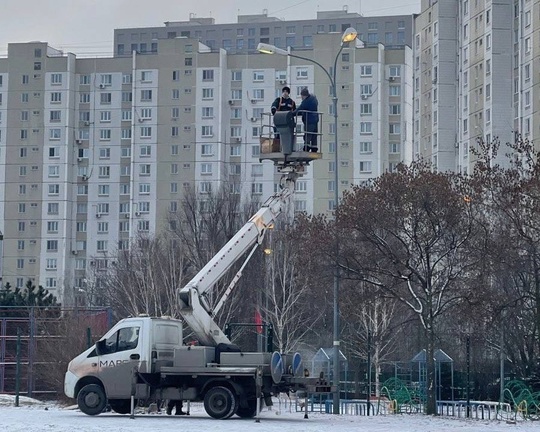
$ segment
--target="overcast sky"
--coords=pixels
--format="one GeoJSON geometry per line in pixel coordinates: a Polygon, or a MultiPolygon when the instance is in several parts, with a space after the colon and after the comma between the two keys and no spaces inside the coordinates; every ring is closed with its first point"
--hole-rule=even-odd
{"type": "Polygon", "coordinates": [[[236,22],[237,15],[261,14],[265,9],[269,15],[288,20],[299,19],[315,19],[317,11],[339,10],[346,4],[350,12],[360,12],[366,16],[420,13],[420,0],[345,0],[341,2],[334,0],[140,0],[0,0],[0,54],[5,55],[7,51],[7,44],[12,42],[45,41],[54,47],[79,54],[107,55],[112,52],[113,31],[115,28],[160,26],[166,21],[181,21],[188,20],[191,14],[200,17],[214,17],[217,23],[225,23],[236,22]]]}

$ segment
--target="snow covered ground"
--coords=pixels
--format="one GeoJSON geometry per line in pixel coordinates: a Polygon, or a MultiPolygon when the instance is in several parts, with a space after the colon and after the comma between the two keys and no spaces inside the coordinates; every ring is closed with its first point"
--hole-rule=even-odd
{"type": "Polygon", "coordinates": [[[204,411],[200,404],[193,404],[191,416],[167,416],[163,414],[139,414],[133,420],[126,416],[108,413],[93,417],[88,416],[75,409],[70,409],[43,403],[28,398],[20,397],[20,407],[14,407],[14,396],[0,395],[0,427],[6,432],[70,432],[74,431],[91,432],[102,432],[107,429],[117,432],[167,432],[180,430],[191,431],[195,430],[229,432],[245,431],[278,432],[288,431],[301,432],[389,432],[393,431],[406,432],[506,432],[513,431],[526,432],[539,431],[539,424],[532,422],[521,422],[510,424],[500,421],[482,421],[422,416],[424,415],[392,415],[372,417],[356,416],[339,416],[311,413],[309,419],[303,419],[302,413],[290,412],[280,412],[275,408],[271,411],[262,411],[260,424],[251,419],[242,419],[235,417],[229,420],[212,420],[204,411]]]}

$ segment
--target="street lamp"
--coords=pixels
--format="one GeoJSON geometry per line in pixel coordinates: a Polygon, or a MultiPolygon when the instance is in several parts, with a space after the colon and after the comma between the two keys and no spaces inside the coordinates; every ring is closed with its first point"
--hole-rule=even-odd
{"type": "MultiPolygon", "coordinates": [[[[338,154],[338,122],[337,101],[338,103],[336,80],[336,68],[338,59],[344,47],[344,44],[354,41],[357,37],[357,31],[353,28],[349,26],[344,32],[341,38],[341,46],[334,60],[333,65],[332,74],[321,64],[315,60],[294,54],[288,51],[269,44],[259,43],[257,50],[262,53],[283,55],[308,61],[315,64],[321,68],[328,78],[330,82],[332,90],[333,111],[334,119],[334,145],[335,163],[334,208],[337,209],[339,197],[338,154]]],[[[339,307],[338,303],[340,280],[338,260],[339,256],[339,240],[336,233],[335,249],[336,263],[334,276],[333,309],[333,380],[336,387],[336,391],[333,396],[333,414],[339,414],[340,388],[339,382],[340,376],[340,348],[339,329],[340,325],[339,316],[339,307]]]]}

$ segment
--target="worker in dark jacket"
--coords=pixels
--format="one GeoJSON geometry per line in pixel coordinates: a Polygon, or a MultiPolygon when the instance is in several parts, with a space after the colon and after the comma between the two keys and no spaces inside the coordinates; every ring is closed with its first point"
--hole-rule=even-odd
{"type": "Polygon", "coordinates": [[[295,111],[294,114],[302,117],[302,121],[304,126],[304,151],[318,152],[317,138],[319,117],[318,112],[318,101],[315,95],[309,93],[308,88],[303,88],[301,91],[302,102],[295,111]]]}
{"type": "Polygon", "coordinates": [[[273,116],[276,111],[292,111],[296,109],[296,104],[294,100],[290,98],[290,88],[286,85],[282,90],[282,94],[280,97],[276,98],[271,107],[271,112],[273,116]]]}
{"type": "MultiPolygon", "coordinates": [[[[278,111],[294,111],[296,108],[296,104],[294,100],[290,96],[290,88],[286,85],[282,90],[282,95],[274,100],[271,106],[271,110],[272,116],[278,111]]],[[[279,135],[274,127],[274,139],[280,139],[279,135]]]]}

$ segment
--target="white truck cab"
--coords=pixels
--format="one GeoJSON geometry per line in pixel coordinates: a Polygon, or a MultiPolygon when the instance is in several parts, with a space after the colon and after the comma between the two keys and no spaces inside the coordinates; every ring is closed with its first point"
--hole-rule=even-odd
{"type": "MultiPolygon", "coordinates": [[[[132,391],[133,368],[142,373],[156,373],[163,366],[172,366],[173,362],[174,350],[182,346],[182,324],[180,320],[144,317],[122,319],[102,337],[95,345],[76,357],[69,363],[65,378],[65,394],[69,397],[77,397],[79,406],[83,412],[90,415],[102,412],[108,400],[112,408],[117,412],[128,413],[130,408],[129,397],[132,391]]],[[[145,386],[137,386],[135,397],[141,398],[146,396],[145,386]]]]}

